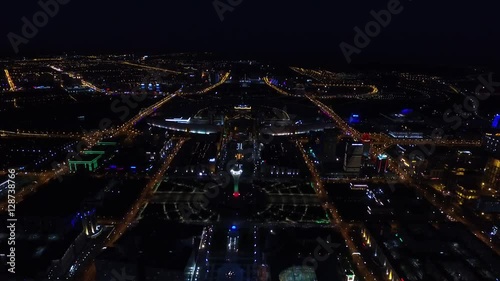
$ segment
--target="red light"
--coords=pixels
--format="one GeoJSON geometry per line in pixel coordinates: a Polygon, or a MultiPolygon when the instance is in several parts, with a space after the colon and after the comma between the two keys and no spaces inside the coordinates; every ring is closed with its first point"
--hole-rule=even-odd
{"type": "Polygon", "coordinates": [[[234,198],[236,198],[240,197],[241,194],[238,192],[234,192],[233,195],[234,198]]]}

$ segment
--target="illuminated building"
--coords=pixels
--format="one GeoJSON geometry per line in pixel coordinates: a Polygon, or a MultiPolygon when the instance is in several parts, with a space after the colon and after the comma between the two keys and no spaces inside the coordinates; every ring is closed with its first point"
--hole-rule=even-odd
{"type": "Polygon", "coordinates": [[[365,157],[369,157],[370,152],[370,148],[371,138],[369,134],[368,133],[364,133],[361,140],[363,144],[363,156],[365,157]]]}
{"type": "Polygon", "coordinates": [[[500,160],[495,158],[490,158],[486,166],[485,170],[484,179],[483,183],[484,183],[483,187],[491,191],[492,190],[496,192],[500,191],[500,160]]]}
{"type": "Polygon", "coordinates": [[[252,110],[252,107],[247,105],[242,105],[244,104],[236,106],[233,108],[236,110],[240,110],[247,111],[252,110]]]}
{"type": "Polygon", "coordinates": [[[492,128],[495,129],[500,129],[500,114],[496,114],[492,122],[492,128]]]}
{"type": "MultiPolygon", "coordinates": [[[[194,248],[185,270],[185,280],[214,281],[244,281],[248,280],[257,281],[270,281],[270,275],[269,266],[262,262],[262,253],[257,239],[258,231],[257,227],[250,227],[242,226],[235,224],[222,226],[219,228],[212,226],[206,227],[202,233],[201,240],[197,240],[200,246],[194,248]],[[252,237],[253,242],[249,251],[245,241],[246,237],[252,237]],[[213,239],[220,239],[220,246],[216,246],[213,239]]],[[[158,281],[169,281],[172,279],[161,279],[158,281]]]]}
{"type": "Polygon", "coordinates": [[[69,160],[69,164],[70,170],[71,172],[77,171],[83,166],[84,169],[86,169],[91,172],[96,170],[98,167],[98,160],[102,158],[102,156],[106,153],[103,151],[85,151],[77,158],[79,159],[73,159],[69,160]]]}
{"type": "Polygon", "coordinates": [[[304,266],[294,266],[296,267],[291,267],[283,271],[279,274],[279,280],[282,281],[316,281],[317,279],[314,269],[315,268],[304,266]]]}
{"type": "Polygon", "coordinates": [[[350,185],[350,189],[353,190],[358,190],[365,191],[367,190],[369,186],[365,184],[356,184],[351,182],[350,185]]]}
{"type": "Polygon", "coordinates": [[[349,124],[357,124],[361,122],[360,115],[356,114],[351,114],[350,118],[349,119],[349,124]]]}
{"type": "Polygon", "coordinates": [[[487,133],[483,139],[483,145],[486,151],[492,155],[496,157],[500,157],[500,133],[493,134],[491,133],[487,133]]]}
{"type": "Polygon", "coordinates": [[[376,167],[377,173],[382,174],[386,173],[387,172],[388,164],[388,156],[385,154],[381,154],[377,156],[376,163],[376,167]]]}
{"type": "Polygon", "coordinates": [[[231,169],[230,172],[233,178],[234,183],[233,192],[233,196],[236,198],[240,196],[239,189],[239,180],[242,173],[242,170],[238,169],[239,170],[231,169]]]}
{"type": "Polygon", "coordinates": [[[99,165],[99,160],[117,144],[116,142],[98,142],[96,146],[93,146],[95,150],[83,151],[80,155],[76,156],[72,159],[69,160],[69,167],[71,172],[78,171],[81,167],[91,172],[95,171],[99,165]]]}
{"type": "Polygon", "coordinates": [[[466,201],[470,201],[479,199],[479,197],[478,190],[465,185],[466,184],[458,184],[457,187],[456,191],[455,191],[457,195],[459,203],[462,204],[466,202],[466,201]]]}
{"type": "Polygon", "coordinates": [[[455,188],[456,184],[465,179],[473,177],[477,177],[483,174],[483,170],[485,165],[485,159],[482,154],[478,153],[473,154],[471,151],[465,150],[460,150],[451,157],[447,159],[446,164],[444,164],[444,179],[447,186],[450,190],[455,188]]]}
{"type": "Polygon", "coordinates": [[[363,144],[361,143],[347,143],[346,148],[344,163],[344,171],[350,173],[359,173],[361,170],[362,159],[363,149],[363,144]]]}

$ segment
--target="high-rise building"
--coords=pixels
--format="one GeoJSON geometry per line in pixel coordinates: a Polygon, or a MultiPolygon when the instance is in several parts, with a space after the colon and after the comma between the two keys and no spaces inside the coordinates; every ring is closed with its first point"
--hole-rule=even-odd
{"type": "Polygon", "coordinates": [[[385,154],[381,154],[377,156],[376,162],[376,166],[375,166],[377,173],[381,174],[385,174],[387,172],[388,164],[388,156],[385,154]]]}
{"type": "Polygon", "coordinates": [[[365,157],[369,157],[370,152],[371,138],[369,134],[368,133],[364,133],[362,136],[363,150],[363,156],[365,157]]]}
{"type": "Polygon", "coordinates": [[[500,129],[500,114],[496,114],[492,122],[492,128],[495,129],[500,129]]]}
{"type": "Polygon", "coordinates": [[[240,196],[239,187],[239,180],[241,175],[243,171],[239,168],[237,170],[233,169],[230,170],[231,174],[233,178],[234,185],[233,190],[233,197],[237,198],[240,196]]]}
{"type": "Polygon", "coordinates": [[[325,129],[323,137],[321,143],[322,141],[322,159],[323,163],[330,163],[335,161],[337,157],[336,153],[337,147],[337,142],[338,136],[339,134],[337,129],[325,129]]]}
{"type": "Polygon", "coordinates": [[[353,114],[355,113],[351,114],[350,118],[349,119],[349,124],[356,124],[361,123],[360,115],[358,114],[353,114]]]}
{"type": "Polygon", "coordinates": [[[363,143],[355,142],[357,143],[347,143],[346,145],[346,149],[344,161],[344,171],[350,173],[360,173],[361,169],[362,162],[363,148],[363,143]]]}
{"type": "Polygon", "coordinates": [[[500,191],[500,160],[494,157],[490,158],[486,166],[485,170],[484,179],[483,184],[484,182],[483,188],[490,190],[492,190],[498,192],[500,191]]]}
{"type": "Polygon", "coordinates": [[[486,151],[492,155],[496,157],[500,157],[500,133],[492,134],[494,133],[488,133],[484,136],[483,141],[483,146],[486,151]]]}
{"type": "MultiPolygon", "coordinates": [[[[481,153],[473,153],[467,150],[459,150],[448,158],[447,157],[443,164],[444,170],[445,180],[448,186],[451,187],[455,185],[460,178],[482,174],[485,164],[485,159],[481,153]]],[[[435,161],[430,165],[440,165],[440,161],[435,161]]]]}

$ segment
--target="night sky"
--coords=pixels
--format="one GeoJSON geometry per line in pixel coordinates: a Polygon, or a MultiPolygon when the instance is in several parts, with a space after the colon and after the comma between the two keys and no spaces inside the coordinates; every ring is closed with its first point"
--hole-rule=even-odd
{"type": "MultiPolygon", "coordinates": [[[[27,43],[19,46],[19,55],[50,54],[65,52],[93,53],[133,51],[143,53],[160,53],[186,51],[210,51],[230,55],[296,61],[306,60],[333,63],[346,63],[339,46],[342,41],[353,45],[355,25],[363,28],[372,18],[369,11],[385,9],[390,1],[375,0],[371,1],[347,0],[341,1],[311,0],[307,1],[245,0],[232,11],[224,13],[224,21],[221,22],[211,0],[197,1],[191,0],[169,1],[138,0],[130,1],[101,0],[70,0],[68,4],[60,6],[60,11],[27,43]]],[[[358,54],[352,56],[353,63],[372,62],[447,64],[487,63],[491,64],[500,62],[500,40],[498,4],[491,0],[459,1],[443,0],[401,0],[402,13],[392,16],[391,22],[358,54]]],[[[41,9],[36,1],[20,0],[3,3],[1,26],[3,34],[0,47],[0,55],[15,56],[7,36],[10,31],[21,35],[22,17],[32,18],[34,13],[41,9]]],[[[223,3],[238,0],[219,0],[223,3]]]]}

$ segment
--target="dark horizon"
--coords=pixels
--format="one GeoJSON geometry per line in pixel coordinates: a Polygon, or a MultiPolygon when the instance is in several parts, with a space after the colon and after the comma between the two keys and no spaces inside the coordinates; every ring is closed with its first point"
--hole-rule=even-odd
{"type": "MultiPolygon", "coordinates": [[[[224,13],[222,22],[211,0],[201,4],[186,0],[182,3],[155,3],[148,1],[126,5],[119,5],[115,2],[98,3],[93,1],[79,2],[75,0],[59,6],[59,11],[50,18],[26,44],[18,44],[19,53],[15,53],[7,35],[13,33],[22,36],[22,16],[31,20],[34,14],[42,9],[36,1],[29,3],[10,3],[9,13],[4,19],[4,39],[0,43],[0,56],[5,57],[14,57],[61,54],[66,53],[92,54],[99,53],[137,53],[154,54],[178,52],[212,52],[235,57],[245,57],[264,60],[344,66],[349,65],[339,46],[343,42],[354,46],[355,26],[363,28],[374,19],[370,11],[378,12],[387,8],[391,1],[377,1],[369,3],[321,3],[317,1],[306,4],[290,3],[266,3],[262,1],[244,1],[224,13]]],[[[385,64],[473,65],[495,66],[500,62],[498,31],[495,27],[495,11],[484,1],[475,2],[474,6],[464,3],[432,3],[428,1],[408,1],[399,1],[398,13],[392,15],[386,26],[382,28],[359,53],[352,55],[352,64],[380,63],[385,64]]]]}

